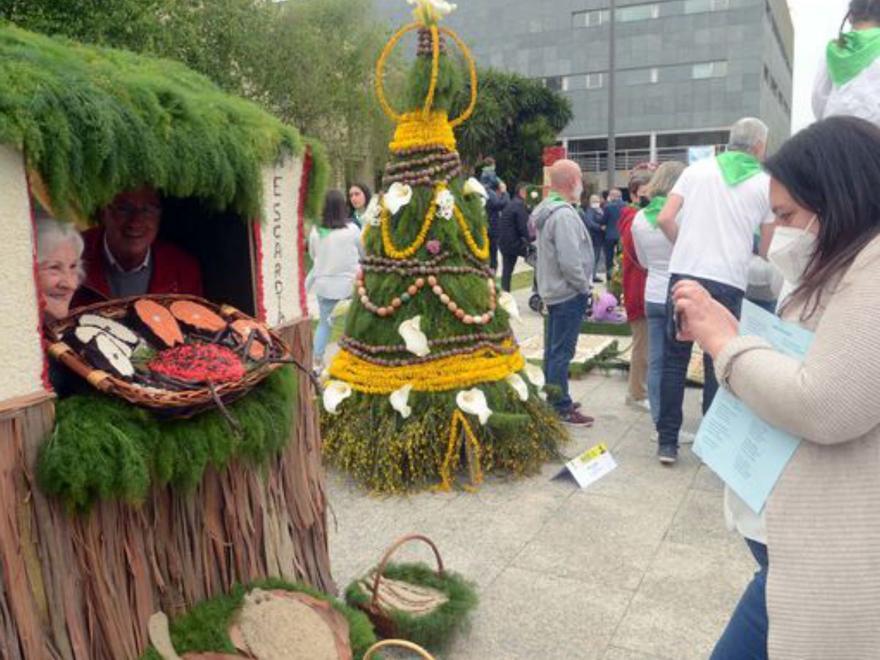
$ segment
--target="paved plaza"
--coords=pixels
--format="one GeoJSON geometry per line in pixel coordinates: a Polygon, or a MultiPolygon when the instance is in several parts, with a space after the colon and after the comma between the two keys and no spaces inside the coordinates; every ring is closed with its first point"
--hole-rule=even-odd
{"type": "MultiPolygon", "coordinates": [[[[478,492],[424,493],[406,497],[379,498],[364,492],[339,473],[329,470],[328,482],[331,517],[330,547],[334,574],[340,589],[372,567],[392,540],[411,531],[426,534],[437,543],[449,568],[477,582],[480,600],[470,631],[458,638],[442,657],[458,660],[519,659],[681,660],[707,658],[755,567],[743,541],[723,526],[721,482],[684,446],[678,464],[668,469],[657,463],[649,414],[625,406],[626,375],[594,372],[572,383],[572,394],[597,421],[592,429],[576,429],[566,452],[570,457],[598,442],[606,442],[620,467],[584,491],[571,480],[551,480],[562,466],[548,463],[537,476],[519,480],[489,478],[478,492]]],[[[526,290],[517,293],[524,321],[513,325],[521,339],[541,331],[540,319],[525,306],[526,290]]],[[[700,391],[691,389],[686,397],[685,428],[694,432],[699,420],[700,391]]],[[[416,544],[401,550],[401,559],[431,561],[430,552],[416,544]]]]}

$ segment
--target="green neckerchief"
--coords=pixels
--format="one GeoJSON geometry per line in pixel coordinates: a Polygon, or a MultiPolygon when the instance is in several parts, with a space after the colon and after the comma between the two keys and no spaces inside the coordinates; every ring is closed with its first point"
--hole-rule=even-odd
{"type": "Polygon", "coordinates": [[[761,172],[762,167],[757,158],[750,154],[738,151],[728,151],[717,156],[717,161],[725,181],[729,186],[734,187],[753,177],[761,172]]]}
{"type": "Polygon", "coordinates": [[[658,217],[667,199],[666,196],[654,196],[651,200],[648,206],[643,209],[642,210],[647,221],[652,228],[657,228],[658,217]]]}
{"type": "Polygon", "coordinates": [[[547,196],[547,200],[553,202],[557,202],[568,203],[559,193],[555,191],[550,191],[547,196]]]}
{"type": "Polygon", "coordinates": [[[316,229],[318,229],[319,237],[323,238],[330,234],[331,230],[333,229],[321,226],[316,229]]]}
{"type": "Polygon", "coordinates": [[[850,32],[843,35],[843,46],[838,39],[831,41],[827,48],[827,65],[833,83],[838,86],[844,85],[870,66],[880,55],[880,28],[872,28],[870,29],[850,32]]]}

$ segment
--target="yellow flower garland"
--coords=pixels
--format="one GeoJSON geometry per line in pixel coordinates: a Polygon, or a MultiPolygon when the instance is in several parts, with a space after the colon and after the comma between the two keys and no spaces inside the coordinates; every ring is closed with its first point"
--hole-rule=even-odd
{"type": "Polygon", "coordinates": [[[482,261],[488,260],[490,255],[490,246],[487,228],[483,226],[482,237],[483,247],[478,246],[464,216],[456,204],[454,208],[454,215],[463,233],[466,244],[476,258],[482,261]]]}
{"type": "MultiPolygon", "coordinates": [[[[410,383],[415,391],[426,392],[437,392],[468,388],[481,383],[499,381],[525,367],[525,360],[519,351],[507,355],[484,349],[440,359],[426,363],[394,367],[380,366],[362,359],[342,348],[332,362],[329,371],[331,377],[349,383],[354,390],[370,394],[389,394],[410,383]]],[[[513,347],[513,342],[508,340],[504,345],[513,347]]]]}
{"type": "Polygon", "coordinates": [[[385,95],[384,88],[384,71],[387,61],[397,44],[404,35],[412,31],[426,27],[430,27],[432,35],[432,72],[428,95],[422,111],[425,116],[429,113],[433,104],[439,70],[439,33],[447,35],[454,41],[461,51],[468,65],[470,82],[470,103],[462,114],[450,122],[450,127],[456,127],[471,117],[476,106],[478,91],[478,80],[475,60],[467,46],[455,32],[445,27],[429,26],[419,21],[404,25],[389,40],[382,51],[376,65],[374,85],[379,103],[384,113],[396,123],[401,123],[403,116],[392,108],[385,95]]]}
{"type": "Polygon", "coordinates": [[[443,188],[438,186],[433,197],[422,223],[422,226],[415,240],[408,247],[401,249],[394,245],[391,233],[391,215],[383,204],[381,216],[381,225],[383,245],[383,249],[387,257],[399,260],[406,259],[415,254],[421,247],[427,238],[428,233],[432,225],[436,212],[436,192],[443,188]]]}
{"type": "Polygon", "coordinates": [[[481,463],[481,448],[478,440],[464,414],[456,408],[453,413],[446,453],[440,471],[441,483],[436,490],[447,492],[452,489],[452,474],[459,461],[460,449],[462,440],[460,432],[463,431],[465,437],[464,441],[471,452],[469,467],[471,474],[471,488],[477,488],[483,481],[483,473],[481,463]]]}
{"type": "Polygon", "coordinates": [[[453,152],[456,148],[455,137],[446,112],[442,111],[435,111],[426,114],[419,112],[406,113],[401,115],[392,140],[389,146],[390,150],[396,153],[415,148],[441,147],[453,152]]]}

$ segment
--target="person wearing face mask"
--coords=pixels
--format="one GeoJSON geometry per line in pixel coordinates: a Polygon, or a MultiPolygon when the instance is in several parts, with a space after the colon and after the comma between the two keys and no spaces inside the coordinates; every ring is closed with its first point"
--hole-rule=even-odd
{"type": "MultiPolygon", "coordinates": [[[[623,301],[632,335],[632,343],[626,400],[628,405],[642,412],[650,412],[647,389],[648,351],[648,330],[645,312],[645,287],[648,271],[638,259],[633,241],[632,226],[640,207],[631,204],[621,211],[618,227],[620,236],[623,301]]],[[[636,199],[648,206],[647,189],[656,165],[647,164],[636,168],[632,171],[628,185],[631,200],[636,199]]]]}
{"type": "Polygon", "coordinates": [[[591,284],[593,250],[589,235],[583,222],[573,205],[579,201],[583,192],[583,180],[579,165],[573,161],[562,159],[550,166],[550,192],[544,201],[534,209],[530,219],[537,230],[537,265],[539,293],[548,310],[544,341],[544,368],[546,381],[556,387],[559,393],[551,403],[564,423],[577,426],[591,426],[594,420],[580,412],[570,396],[568,386],[568,369],[575,352],[579,332],[587,309],[591,284]]]}
{"type": "Polygon", "coordinates": [[[725,493],[725,512],[728,520],[746,537],[760,568],[747,588],[712,656],[713,660],[772,657],[811,660],[876,658],[880,644],[880,352],[880,286],[880,146],[880,128],[856,117],[835,117],[814,124],[791,139],[764,167],[772,178],[770,196],[777,225],[768,256],[794,287],[779,309],[782,317],[815,333],[812,343],[803,361],[781,354],[760,338],[737,335],[737,319],[696,281],[680,281],[673,290],[675,310],[680,315],[682,338],[696,341],[713,357],[718,381],[766,422],[802,439],[770,495],[761,516],[755,516],[733,493],[725,493]]]}
{"type": "MultiPolygon", "coordinates": [[[[754,233],[761,233],[761,255],[765,254],[772,232],[772,215],[769,202],[769,177],[762,171],[760,161],[765,155],[769,130],[763,122],[755,118],[745,118],[735,123],[731,130],[727,151],[714,158],[700,161],[689,166],[680,176],[658,216],[656,223],[673,245],[669,266],[670,286],[683,279],[696,279],[738,319],[747,285],[754,233]]],[[[692,343],[678,340],[674,331],[675,316],[669,309],[661,388],[660,412],[656,426],[658,434],[658,459],[662,464],[671,465],[677,461],[679,439],[683,418],[683,406],[686,377],[692,351],[692,343]]],[[[704,353],[703,413],[709,410],[718,387],[710,355],[704,353]]]]}
{"type": "Polygon", "coordinates": [[[582,217],[585,224],[588,230],[593,247],[593,282],[598,283],[603,282],[598,275],[599,264],[601,260],[603,252],[605,239],[605,233],[603,228],[604,222],[604,212],[602,208],[600,196],[594,194],[589,197],[588,203],[583,210],[582,217]]]}
{"type": "Polygon", "coordinates": [[[839,38],[828,44],[826,55],[820,67],[814,86],[812,103],[815,116],[820,119],[836,115],[858,116],[880,126],[880,0],[851,0],[844,24],[850,23],[852,31],[844,33],[842,25],[839,38]]]}

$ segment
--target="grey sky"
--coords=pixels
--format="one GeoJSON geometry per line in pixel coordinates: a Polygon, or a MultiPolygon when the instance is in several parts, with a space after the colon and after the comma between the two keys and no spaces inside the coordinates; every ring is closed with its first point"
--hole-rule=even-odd
{"type": "Polygon", "coordinates": [[[792,112],[792,132],[799,130],[814,120],[811,105],[812,88],[818,65],[824,55],[826,45],[829,40],[837,35],[840,24],[847,11],[849,0],[789,0],[795,31],[794,82],[792,112]]]}

